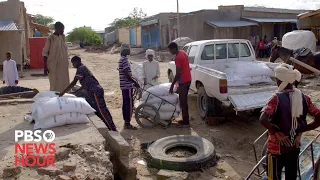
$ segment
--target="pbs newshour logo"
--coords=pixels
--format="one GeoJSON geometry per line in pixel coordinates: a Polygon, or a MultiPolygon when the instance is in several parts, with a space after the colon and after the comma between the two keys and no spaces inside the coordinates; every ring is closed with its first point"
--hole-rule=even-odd
{"type": "Polygon", "coordinates": [[[40,167],[47,166],[54,166],[55,157],[54,155],[56,151],[56,146],[54,142],[55,138],[55,133],[51,130],[47,130],[43,132],[43,134],[41,130],[31,131],[33,130],[15,130],[15,166],[25,166],[32,167],[36,166],[40,167]],[[19,139],[24,141],[19,143],[19,139]]]}

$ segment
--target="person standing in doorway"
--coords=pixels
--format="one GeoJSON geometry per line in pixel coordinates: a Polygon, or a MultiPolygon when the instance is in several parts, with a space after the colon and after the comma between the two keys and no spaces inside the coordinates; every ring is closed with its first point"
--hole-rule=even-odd
{"type": "Polygon", "coordinates": [[[16,63],[15,61],[11,59],[12,54],[9,52],[7,52],[6,55],[6,59],[3,63],[3,84],[7,84],[7,86],[16,86],[18,83],[19,78],[17,68],[16,63]]]}
{"type": "Polygon", "coordinates": [[[178,81],[179,85],[178,89],[180,105],[181,106],[183,121],[179,122],[178,127],[181,128],[186,128],[190,127],[189,119],[188,102],[188,94],[191,83],[192,78],[191,75],[191,70],[189,64],[189,60],[187,54],[182,50],[178,50],[178,46],[175,42],[171,42],[168,46],[168,48],[171,54],[175,56],[176,74],[170,88],[169,92],[172,93],[175,85],[178,81]]]}
{"type": "Polygon", "coordinates": [[[121,57],[119,61],[119,69],[118,67],[119,73],[120,83],[120,87],[122,91],[123,104],[122,107],[123,118],[125,122],[124,127],[125,129],[136,130],[137,130],[137,128],[130,124],[131,120],[133,111],[134,102],[133,101],[133,92],[134,86],[138,88],[140,88],[139,84],[133,79],[131,69],[130,63],[127,56],[130,55],[130,46],[127,44],[123,43],[120,48],[121,57]]]}
{"type": "Polygon", "coordinates": [[[285,166],[285,178],[289,180],[295,180],[297,177],[298,159],[300,151],[300,142],[303,131],[304,132],[312,130],[320,126],[320,110],[314,105],[309,97],[305,95],[298,89],[293,87],[293,83],[301,80],[301,75],[299,71],[293,70],[293,66],[286,64],[282,64],[275,68],[275,75],[277,79],[278,91],[267,103],[263,109],[260,118],[262,124],[269,132],[267,152],[268,153],[267,162],[268,167],[267,173],[268,179],[277,180],[281,180],[282,170],[285,166]],[[308,124],[306,120],[307,114],[316,117],[312,123],[308,124]]]}
{"type": "Polygon", "coordinates": [[[146,51],[146,57],[148,60],[143,63],[143,69],[144,81],[145,89],[147,89],[152,86],[156,85],[160,82],[158,82],[158,78],[160,77],[160,72],[159,61],[158,63],[155,59],[154,61],[155,54],[154,50],[150,49],[149,49],[147,50],[146,51]]]}
{"type": "Polygon", "coordinates": [[[50,87],[50,91],[54,91],[61,92],[70,84],[69,73],[69,69],[68,48],[65,40],[64,29],[64,25],[60,22],[56,22],[54,26],[55,28],[55,32],[47,38],[45,46],[43,51],[44,63],[44,74],[49,76],[50,87]]]}

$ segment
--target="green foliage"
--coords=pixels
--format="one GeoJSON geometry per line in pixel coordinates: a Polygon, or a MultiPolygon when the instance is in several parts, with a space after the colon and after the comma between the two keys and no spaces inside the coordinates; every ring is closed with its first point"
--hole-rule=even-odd
{"type": "Polygon", "coordinates": [[[72,30],[67,37],[67,40],[70,42],[82,42],[86,44],[97,45],[101,45],[102,43],[102,39],[100,35],[93,31],[90,27],[84,27],[86,26],[82,27],[76,28],[72,30]]]}
{"type": "Polygon", "coordinates": [[[140,20],[141,20],[147,16],[147,14],[143,12],[141,8],[140,9],[136,7],[135,7],[131,13],[126,17],[122,18],[118,18],[113,21],[110,25],[113,26],[120,28],[125,27],[134,26],[139,25],[140,20]]]}
{"type": "Polygon", "coordinates": [[[55,21],[52,17],[48,16],[44,16],[40,14],[36,14],[34,17],[35,21],[35,23],[40,24],[45,26],[49,26],[50,25],[55,21]]]}

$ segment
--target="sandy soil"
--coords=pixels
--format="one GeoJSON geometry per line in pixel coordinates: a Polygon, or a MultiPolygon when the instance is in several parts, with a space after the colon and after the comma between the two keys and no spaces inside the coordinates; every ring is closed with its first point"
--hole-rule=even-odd
{"type": "MultiPolygon", "coordinates": [[[[251,116],[250,120],[236,116],[232,110],[228,115],[228,121],[223,124],[216,126],[209,126],[198,116],[196,103],[197,95],[190,95],[189,103],[192,129],[188,130],[184,130],[173,127],[166,129],[159,127],[152,129],[140,129],[136,131],[123,130],[123,124],[121,108],[122,104],[122,98],[119,86],[118,73],[117,69],[119,54],[95,53],[84,52],[83,50],[70,50],[70,55],[80,55],[85,65],[91,70],[105,90],[105,99],[114,119],[115,124],[129,143],[134,147],[131,156],[135,165],[141,159],[140,150],[140,144],[143,143],[153,141],[166,136],[182,134],[201,136],[211,141],[214,145],[217,151],[221,156],[221,162],[226,163],[223,167],[227,166],[226,170],[221,170],[222,179],[230,179],[230,177],[245,177],[255,164],[253,153],[252,143],[258,136],[264,132],[264,128],[258,123],[258,116],[251,116]],[[227,173],[234,171],[240,176],[231,175],[227,173]]],[[[32,128],[29,124],[23,121],[23,117],[30,105],[9,105],[7,106],[1,106],[0,113],[0,141],[1,145],[0,156],[2,161],[0,168],[4,166],[5,162],[9,161],[12,154],[14,141],[13,136],[14,129],[25,129],[32,128]]],[[[56,128],[54,130],[59,131],[58,139],[62,144],[67,142],[78,143],[83,143],[93,141],[102,142],[95,129],[90,124],[79,127],[71,126],[56,128]]],[[[47,77],[31,77],[30,73],[40,73],[41,71],[24,72],[25,77],[20,80],[20,85],[39,89],[41,91],[49,90],[49,83],[47,77]]],[[[168,67],[166,62],[160,62],[161,74],[160,82],[168,82],[166,72],[168,67]]],[[[320,93],[315,93],[320,89],[313,85],[314,89],[307,89],[305,92],[310,95],[317,102],[320,98],[320,93]]],[[[194,179],[214,179],[214,173],[209,170],[202,175],[194,179]]],[[[135,61],[141,61],[145,58],[142,54],[129,58],[135,61]]],[[[70,79],[74,77],[75,69],[70,69],[70,79]]],[[[139,174],[143,173],[144,168],[139,168],[139,174]]],[[[132,123],[137,125],[133,118],[132,123]]]]}

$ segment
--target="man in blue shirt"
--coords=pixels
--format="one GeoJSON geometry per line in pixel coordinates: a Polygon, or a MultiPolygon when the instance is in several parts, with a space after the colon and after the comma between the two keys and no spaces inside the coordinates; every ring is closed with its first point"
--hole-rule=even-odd
{"type": "Polygon", "coordinates": [[[70,84],[64,91],[60,93],[60,96],[62,96],[67,92],[68,92],[75,86],[78,81],[80,81],[81,86],[82,87],[75,92],[72,93],[75,93],[83,89],[85,89],[91,99],[91,105],[96,111],[96,115],[105,123],[109,130],[116,131],[116,127],[113,122],[112,117],[106,105],[104,97],[104,91],[102,87],[100,85],[98,81],[93,75],[89,69],[81,63],[81,58],[77,56],[74,56],[71,60],[73,67],[77,68],[76,74],[74,79],[70,84]]]}

